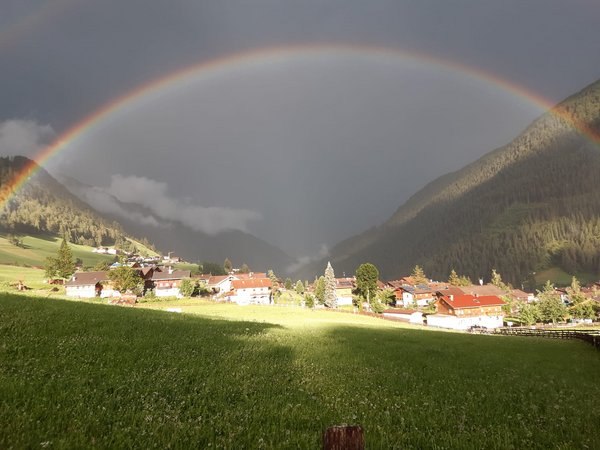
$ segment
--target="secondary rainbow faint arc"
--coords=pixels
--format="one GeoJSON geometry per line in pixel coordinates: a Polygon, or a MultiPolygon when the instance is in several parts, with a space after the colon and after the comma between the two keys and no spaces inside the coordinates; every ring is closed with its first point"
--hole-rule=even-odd
{"type": "MultiPolygon", "coordinates": [[[[574,122],[567,113],[553,108],[553,103],[517,85],[481,70],[452,61],[422,53],[418,53],[392,48],[364,46],[328,45],[310,45],[306,46],[275,47],[234,54],[188,66],[146,83],[106,104],[76,124],[33,158],[40,167],[51,157],[65,148],[72,142],[94,127],[130,105],[151,95],[194,79],[199,76],[209,76],[251,64],[273,62],[291,57],[338,55],[378,56],[394,59],[401,59],[423,63],[495,85],[516,96],[524,99],[546,110],[550,110],[569,122],[578,130],[600,144],[600,136],[582,125],[574,122]]],[[[35,169],[36,164],[29,164],[18,174],[10,185],[3,187],[0,202],[0,210],[4,208],[7,201],[24,185],[35,169]]]]}

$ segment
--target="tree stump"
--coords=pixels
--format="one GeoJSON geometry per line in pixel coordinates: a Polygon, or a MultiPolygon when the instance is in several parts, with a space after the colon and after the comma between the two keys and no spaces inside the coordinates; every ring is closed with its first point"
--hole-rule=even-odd
{"type": "Polygon", "coordinates": [[[330,427],[324,432],[323,441],[323,450],[364,450],[364,436],[362,427],[357,425],[352,426],[344,425],[330,427]]]}

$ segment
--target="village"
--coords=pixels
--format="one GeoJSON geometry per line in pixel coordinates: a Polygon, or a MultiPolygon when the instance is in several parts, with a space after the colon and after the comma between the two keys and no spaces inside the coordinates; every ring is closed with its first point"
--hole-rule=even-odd
{"type": "MultiPolygon", "coordinates": [[[[230,268],[227,274],[194,274],[189,270],[176,269],[184,261],[170,253],[166,256],[147,258],[129,254],[103,271],[76,271],[64,284],[67,297],[78,299],[103,298],[114,304],[134,305],[149,298],[156,301],[196,296],[219,302],[229,302],[241,305],[279,305],[291,303],[279,301],[288,293],[296,297],[295,306],[318,308],[332,308],[353,313],[376,314],[381,318],[440,328],[476,332],[482,332],[512,325],[532,325],[539,321],[543,321],[543,317],[526,317],[531,306],[539,303],[542,292],[533,293],[514,288],[502,282],[500,276],[493,271],[491,282],[485,284],[482,278],[477,285],[453,273],[446,283],[425,278],[421,272],[389,281],[376,280],[377,290],[381,303],[377,308],[374,303],[357,296],[357,277],[333,278],[332,290],[335,301],[330,303],[318,300],[319,280],[292,285],[291,280],[278,279],[273,272],[262,273],[230,268]],[[137,275],[141,284],[136,293],[129,289],[120,293],[110,272],[124,266],[137,275]]],[[[569,315],[570,323],[592,323],[600,306],[600,281],[584,287],[552,288],[550,295],[556,306],[564,311],[578,303],[585,302],[587,313],[569,315]]],[[[111,248],[97,248],[95,252],[117,255],[117,251],[111,248]]],[[[568,317],[558,313],[556,317],[559,321],[568,317]]]]}

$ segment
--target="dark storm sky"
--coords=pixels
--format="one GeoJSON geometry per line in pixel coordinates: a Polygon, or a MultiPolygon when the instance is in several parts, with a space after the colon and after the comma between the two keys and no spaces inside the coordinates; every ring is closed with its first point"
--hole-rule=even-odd
{"type": "MultiPolygon", "coordinates": [[[[145,202],[150,191],[156,201],[148,205],[158,218],[176,218],[192,228],[213,232],[232,227],[249,231],[299,257],[310,256],[344,238],[381,222],[415,191],[439,175],[458,168],[512,139],[542,111],[540,105],[491,83],[438,64],[397,57],[375,57],[366,53],[342,54],[333,50],[317,54],[292,53],[273,61],[262,60],[224,70],[212,78],[199,77],[183,87],[135,105],[86,135],[47,163],[52,173],[63,173],[95,186],[97,206],[110,201],[107,192],[126,201],[145,202]]],[[[600,77],[600,60],[598,56],[600,8],[594,0],[319,1],[146,1],[46,1],[3,0],[0,4],[0,153],[32,155],[83,118],[135,88],[187,66],[234,54],[274,47],[309,45],[324,47],[362,45],[423,54],[489,73],[555,103],[600,77]]]]}

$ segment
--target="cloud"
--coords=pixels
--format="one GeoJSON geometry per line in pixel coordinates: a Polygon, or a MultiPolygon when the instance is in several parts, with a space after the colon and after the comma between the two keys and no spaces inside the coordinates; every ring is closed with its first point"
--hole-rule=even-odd
{"type": "Polygon", "coordinates": [[[286,273],[292,274],[296,272],[306,265],[310,263],[318,261],[330,255],[328,245],[322,244],[317,254],[312,256],[305,256],[297,258],[296,262],[295,262],[288,266],[285,270],[286,273]]]}
{"type": "Polygon", "coordinates": [[[149,209],[158,217],[165,220],[179,222],[191,229],[213,235],[223,231],[232,230],[247,231],[248,222],[260,220],[262,216],[256,211],[221,207],[204,207],[197,204],[191,199],[177,199],[169,196],[167,184],[144,177],[132,176],[125,176],[118,174],[112,176],[111,183],[106,192],[121,201],[127,203],[136,203],[149,209]]]}
{"type": "Polygon", "coordinates": [[[131,211],[126,209],[119,203],[115,197],[106,192],[102,188],[96,187],[80,187],[76,189],[76,195],[95,209],[103,213],[113,214],[142,224],[157,227],[168,227],[151,215],[146,215],[136,211],[131,211]]]}
{"type": "Polygon", "coordinates": [[[10,119],[0,123],[0,154],[5,155],[20,155],[30,157],[34,157],[42,151],[44,147],[48,145],[55,136],[55,132],[50,125],[42,125],[34,121],[17,119],[10,119]]]}

